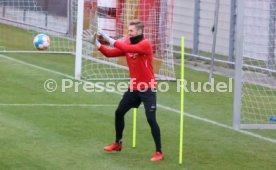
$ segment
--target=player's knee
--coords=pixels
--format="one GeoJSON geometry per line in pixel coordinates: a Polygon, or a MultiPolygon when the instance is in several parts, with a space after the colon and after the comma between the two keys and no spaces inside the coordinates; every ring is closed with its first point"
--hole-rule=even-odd
{"type": "Polygon", "coordinates": [[[151,125],[153,124],[153,119],[151,118],[147,118],[147,122],[151,125]]]}
{"type": "Polygon", "coordinates": [[[153,116],[149,116],[148,115],[147,120],[150,125],[154,125],[156,122],[156,118],[153,116]]]}
{"type": "Polygon", "coordinates": [[[149,108],[146,108],[146,111],[145,109],[148,121],[152,121],[154,118],[155,120],[156,108],[157,107],[153,106],[149,108]]]}
{"type": "Polygon", "coordinates": [[[155,126],[159,126],[157,124],[156,119],[152,118],[148,118],[147,120],[149,125],[150,125],[151,129],[155,129],[157,127],[155,126]]]}
{"type": "Polygon", "coordinates": [[[117,109],[115,112],[115,118],[119,118],[123,117],[124,114],[122,110],[121,109],[117,109]]]}

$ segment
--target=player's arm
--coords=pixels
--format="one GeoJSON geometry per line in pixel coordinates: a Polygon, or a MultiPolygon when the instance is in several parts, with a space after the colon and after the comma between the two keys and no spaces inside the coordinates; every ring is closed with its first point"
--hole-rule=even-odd
{"type": "Polygon", "coordinates": [[[123,42],[117,41],[115,41],[114,46],[119,49],[125,52],[126,53],[136,53],[150,55],[151,53],[151,48],[152,50],[150,43],[148,41],[144,40],[139,43],[137,44],[128,44],[123,42]]]}
{"type": "Polygon", "coordinates": [[[100,45],[100,47],[98,49],[101,53],[107,57],[117,57],[125,55],[125,53],[121,50],[117,48],[109,48],[103,45],[100,45]]]}
{"type": "Polygon", "coordinates": [[[136,53],[150,55],[152,51],[150,50],[152,49],[150,43],[148,41],[144,40],[137,44],[127,44],[123,42],[117,41],[111,38],[106,34],[102,31],[99,31],[99,34],[107,41],[113,46],[121,50],[126,53],[136,53]]]}

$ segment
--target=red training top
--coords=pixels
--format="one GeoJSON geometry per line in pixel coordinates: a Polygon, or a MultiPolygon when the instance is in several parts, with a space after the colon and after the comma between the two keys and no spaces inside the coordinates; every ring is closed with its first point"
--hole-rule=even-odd
{"type": "Polygon", "coordinates": [[[130,84],[129,88],[133,90],[147,89],[156,87],[156,81],[154,75],[152,63],[153,57],[153,52],[151,43],[146,39],[141,40],[139,43],[135,44],[131,44],[129,38],[127,37],[120,40],[115,41],[114,48],[109,48],[103,45],[100,46],[99,51],[100,51],[107,57],[111,57],[126,56],[127,63],[129,68],[130,84]]]}

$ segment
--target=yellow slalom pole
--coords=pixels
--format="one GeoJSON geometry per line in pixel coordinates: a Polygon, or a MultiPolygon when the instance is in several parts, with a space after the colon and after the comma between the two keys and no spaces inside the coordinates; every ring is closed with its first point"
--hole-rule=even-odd
{"type": "Polygon", "coordinates": [[[136,117],[137,113],[136,115],[137,111],[137,108],[134,108],[133,113],[133,136],[132,147],[135,148],[136,146],[136,117]]]}
{"type": "Polygon", "coordinates": [[[183,156],[183,138],[184,120],[184,85],[185,69],[184,64],[185,56],[184,58],[185,48],[185,44],[184,37],[181,37],[181,68],[180,91],[180,137],[179,154],[179,164],[182,164],[183,156]]]}

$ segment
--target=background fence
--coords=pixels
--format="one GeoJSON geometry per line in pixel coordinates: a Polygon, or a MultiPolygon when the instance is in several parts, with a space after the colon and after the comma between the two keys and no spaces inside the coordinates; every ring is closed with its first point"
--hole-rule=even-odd
{"type": "MultiPolygon", "coordinates": [[[[191,56],[199,56],[208,57],[212,51],[213,39],[213,35],[212,28],[214,24],[214,16],[216,0],[175,0],[173,29],[174,33],[174,45],[179,47],[180,41],[180,36],[185,36],[187,48],[192,49],[187,53],[191,56]]],[[[244,40],[247,44],[244,48],[244,55],[245,57],[263,61],[267,63],[267,67],[271,68],[275,68],[275,25],[276,17],[275,12],[276,6],[275,0],[244,0],[245,6],[245,13],[244,24],[243,28],[246,35],[250,33],[253,36],[249,36],[244,40]],[[259,50],[259,54],[255,52],[259,50]]],[[[215,58],[222,60],[226,63],[235,61],[234,53],[235,53],[234,45],[237,40],[235,39],[236,19],[236,14],[237,0],[220,0],[220,5],[218,13],[218,22],[215,53],[215,58]]],[[[176,47],[176,52],[178,51],[176,47]]]]}

